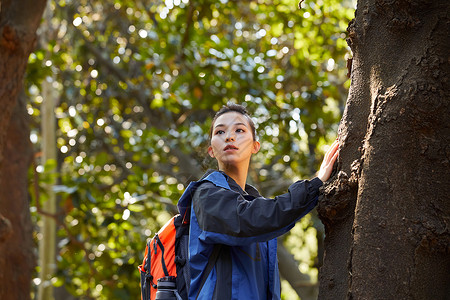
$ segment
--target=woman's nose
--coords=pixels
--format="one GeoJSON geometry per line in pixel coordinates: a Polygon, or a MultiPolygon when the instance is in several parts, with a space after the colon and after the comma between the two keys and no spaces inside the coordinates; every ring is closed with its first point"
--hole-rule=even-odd
{"type": "Polygon", "coordinates": [[[228,133],[230,134],[227,134],[225,141],[228,142],[235,141],[235,138],[233,134],[232,133],[228,133]]]}

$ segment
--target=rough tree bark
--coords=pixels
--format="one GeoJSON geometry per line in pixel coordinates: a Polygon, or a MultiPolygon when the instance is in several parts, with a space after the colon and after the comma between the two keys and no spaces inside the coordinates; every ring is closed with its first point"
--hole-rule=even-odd
{"type": "Polygon", "coordinates": [[[326,229],[324,265],[321,270],[319,299],[447,299],[450,294],[448,279],[450,272],[450,200],[449,166],[450,152],[450,87],[449,78],[450,28],[450,0],[360,0],[358,4],[355,19],[349,24],[349,44],[353,53],[352,81],[348,101],[339,130],[339,138],[341,145],[338,173],[323,189],[324,195],[320,202],[319,213],[326,229]]]}
{"type": "Polygon", "coordinates": [[[36,40],[36,30],[39,25],[46,0],[2,0],[0,6],[0,129],[0,183],[0,300],[25,299],[30,298],[31,275],[34,267],[32,252],[31,220],[29,214],[29,207],[27,191],[27,170],[29,165],[30,151],[28,125],[26,121],[26,112],[23,100],[18,106],[18,97],[23,85],[23,79],[29,55],[36,40]]]}
{"type": "Polygon", "coordinates": [[[6,158],[3,163],[2,172],[2,180],[0,183],[0,213],[10,222],[11,228],[11,233],[0,245],[0,299],[4,300],[25,299],[30,299],[31,275],[35,266],[34,247],[32,235],[33,230],[31,221],[27,189],[28,183],[27,174],[32,155],[32,150],[29,139],[29,127],[24,97],[21,97],[13,112],[6,137],[5,146],[3,150],[6,158]]]}

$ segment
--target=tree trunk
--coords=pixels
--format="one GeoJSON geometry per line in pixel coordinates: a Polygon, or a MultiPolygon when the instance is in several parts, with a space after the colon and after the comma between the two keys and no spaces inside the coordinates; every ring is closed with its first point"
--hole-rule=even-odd
{"type": "MultiPolygon", "coordinates": [[[[44,0],[6,0],[0,1],[1,6],[0,13],[0,95],[0,128],[7,128],[13,110],[17,101],[18,94],[22,87],[24,74],[28,60],[28,57],[33,48],[36,41],[36,34],[46,1],[44,0]]],[[[6,130],[0,130],[0,149],[1,150],[5,142],[6,130]]],[[[0,169],[4,154],[0,151],[0,169]]]]}
{"type": "Polygon", "coordinates": [[[324,265],[320,273],[320,299],[447,299],[450,294],[448,279],[450,272],[450,235],[449,231],[450,213],[450,185],[448,180],[450,151],[450,100],[449,63],[450,43],[449,16],[450,2],[446,0],[425,1],[409,0],[396,1],[365,0],[359,1],[355,19],[349,26],[349,44],[353,52],[352,80],[349,97],[339,131],[341,146],[338,175],[324,187],[324,197],[320,200],[319,213],[326,229],[324,265]]]}
{"type": "Polygon", "coordinates": [[[0,6],[0,129],[0,183],[0,299],[25,299],[30,298],[30,290],[31,276],[34,265],[33,250],[27,188],[27,172],[30,160],[30,151],[28,125],[26,121],[26,112],[24,101],[17,105],[18,96],[22,88],[24,74],[29,56],[36,40],[36,31],[45,6],[46,0],[2,0],[0,6]]]}
{"type": "Polygon", "coordinates": [[[32,272],[35,266],[35,257],[33,249],[32,226],[29,209],[29,199],[27,191],[28,184],[27,175],[29,165],[32,151],[29,139],[29,127],[28,123],[24,97],[18,103],[14,109],[9,127],[6,136],[6,144],[3,150],[6,158],[3,163],[2,173],[1,171],[2,179],[0,186],[0,213],[10,222],[11,228],[11,233],[5,241],[0,243],[0,299],[5,300],[26,299],[30,299],[31,278],[32,272]]]}

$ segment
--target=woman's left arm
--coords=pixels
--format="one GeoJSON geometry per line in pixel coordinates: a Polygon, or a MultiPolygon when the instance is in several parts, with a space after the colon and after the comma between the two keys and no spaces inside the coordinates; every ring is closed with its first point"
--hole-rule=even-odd
{"type": "Polygon", "coordinates": [[[254,242],[264,242],[281,235],[293,227],[296,221],[313,209],[316,205],[320,187],[323,183],[316,177],[310,181],[306,180],[298,181],[290,186],[287,193],[277,196],[272,199],[259,197],[243,196],[238,192],[215,186],[213,183],[207,182],[198,187],[193,196],[193,213],[190,220],[198,224],[200,230],[197,234],[201,240],[207,243],[220,243],[230,245],[244,245],[254,242]]]}

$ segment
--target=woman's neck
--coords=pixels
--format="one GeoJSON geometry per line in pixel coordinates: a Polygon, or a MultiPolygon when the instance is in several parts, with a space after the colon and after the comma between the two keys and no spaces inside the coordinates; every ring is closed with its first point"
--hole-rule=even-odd
{"type": "Polygon", "coordinates": [[[230,166],[221,166],[223,167],[219,167],[219,170],[224,172],[229,176],[244,190],[245,190],[247,176],[248,172],[248,168],[244,169],[230,166]]]}

